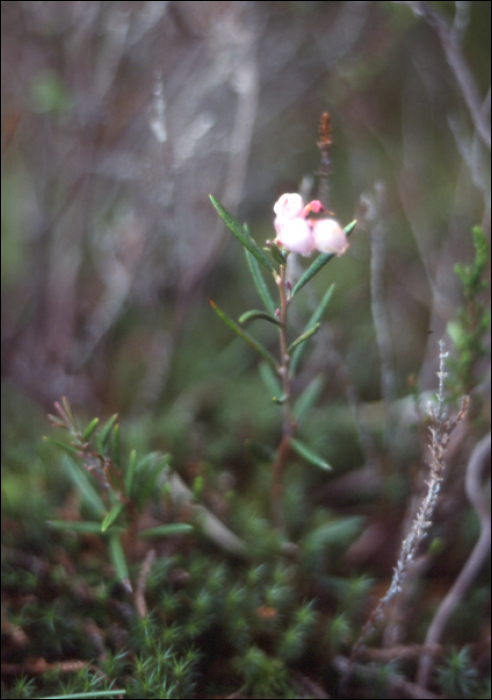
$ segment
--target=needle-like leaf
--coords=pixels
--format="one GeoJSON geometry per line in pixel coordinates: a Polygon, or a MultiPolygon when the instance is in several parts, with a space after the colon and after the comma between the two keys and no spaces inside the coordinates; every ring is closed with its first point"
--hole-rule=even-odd
{"type": "Polygon", "coordinates": [[[260,267],[256,258],[246,247],[245,252],[246,258],[254,283],[266,309],[271,315],[274,315],[276,306],[265,281],[260,267]]]}
{"type": "Polygon", "coordinates": [[[246,249],[250,251],[261,264],[273,273],[274,269],[273,264],[262,249],[250,235],[247,231],[232,215],[222,204],[211,195],[209,195],[212,204],[226,225],[246,249]]]}
{"type": "Polygon", "coordinates": [[[271,353],[260,343],[253,338],[250,334],[243,330],[224,312],[216,305],[213,301],[209,300],[212,307],[218,315],[230,329],[234,331],[239,337],[257,352],[275,368],[277,367],[277,362],[271,353]]]}
{"type": "Polygon", "coordinates": [[[312,464],[326,470],[331,470],[332,468],[328,463],[310,448],[309,448],[297,439],[292,437],[291,442],[292,448],[302,457],[312,464]]]}

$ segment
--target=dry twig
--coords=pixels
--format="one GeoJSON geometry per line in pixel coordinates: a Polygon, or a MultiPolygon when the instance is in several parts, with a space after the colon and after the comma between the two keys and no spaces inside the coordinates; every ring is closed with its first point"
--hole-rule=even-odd
{"type": "MultiPolygon", "coordinates": [[[[464,596],[480,571],[490,551],[491,541],[491,519],[490,506],[487,502],[486,493],[482,481],[482,473],[486,464],[490,465],[491,439],[490,431],[475,447],[469,460],[466,473],[465,484],[467,496],[479,516],[481,527],[481,533],[472,552],[451,589],[440,605],[428,630],[425,645],[433,645],[438,643],[450,616],[456,607],[463,600],[464,596]]],[[[423,687],[427,687],[432,667],[433,659],[431,654],[427,653],[421,657],[419,666],[418,683],[423,687]]]]}

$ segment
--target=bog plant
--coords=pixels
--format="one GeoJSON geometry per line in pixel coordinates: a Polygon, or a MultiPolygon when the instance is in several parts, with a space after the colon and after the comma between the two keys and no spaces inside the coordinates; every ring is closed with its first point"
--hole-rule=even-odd
{"type": "Polygon", "coordinates": [[[274,523],[282,530],[284,522],[282,507],[283,475],[289,455],[293,451],[308,462],[322,469],[330,469],[330,465],[318,454],[296,436],[298,424],[304,419],[318,398],[322,385],[320,376],[315,376],[299,396],[293,396],[292,385],[308,342],[317,333],[332,296],[334,285],[330,286],[298,336],[290,337],[289,310],[297,295],[328,262],[344,253],[349,248],[348,237],[356,225],[355,220],[343,229],[332,217],[314,218],[314,215],[329,213],[318,199],[305,204],[298,193],[286,193],[280,197],[274,206],[276,238],[261,247],[250,234],[248,228],[242,225],[211,195],[211,201],[223,221],[243,246],[251,276],[263,305],[263,310],[253,309],[242,314],[236,322],[214,303],[210,301],[213,308],[226,325],[261,356],[260,374],[273,401],[283,408],[282,434],[271,468],[271,515],[274,523]],[[255,320],[272,324],[278,329],[278,350],[276,356],[243,327],[255,320]],[[319,254],[294,285],[287,278],[288,257],[295,252],[307,257],[316,250],[319,254]],[[264,273],[270,275],[277,290],[276,298],[272,295],[264,273]]]}

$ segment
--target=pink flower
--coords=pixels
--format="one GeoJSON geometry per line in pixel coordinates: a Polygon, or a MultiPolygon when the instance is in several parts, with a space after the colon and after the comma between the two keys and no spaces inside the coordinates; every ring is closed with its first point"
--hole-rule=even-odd
{"type": "Polygon", "coordinates": [[[282,219],[277,217],[274,222],[275,229],[277,234],[275,241],[289,251],[302,254],[304,256],[308,256],[314,251],[314,240],[310,223],[301,217],[297,217],[290,219],[282,219]]]}
{"type": "Polygon", "coordinates": [[[288,193],[282,195],[274,205],[273,209],[278,218],[287,219],[291,219],[295,217],[300,216],[302,211],[303,211],[304,205],[301,195],[296,193],[288,193]]]}
{"type": "Polygon", "coordinates": [[[276,242],[289,251],[299,253],[305,256],[310,255],[314,249],[314,243],[310,224],[304,217],[304,203],[301,196],[296,193],[288,193],[281,196],[274,206],[274,210],[276,217],[274,221],[274,225],[276,232],[276,242]]]}
{"type": "Polygon", "coordinates": [[[324,219],[313,222],[313,229],[314,247],[319,251],[323,253],[332,253],[339,256],[345,252],[349,248],[349,243],[344,231],[335,219],[324,219]]]}
{"type": "Polygon", "coordinates": [[[324,253],[333,253],[339,256],[347,250],[349,244],[344,231],[334,219],[325,219],[314,221],[307,218],[312,212],[317,214],[326,210],[319,200],[313,200],[305,206],[301,196],[296,193],[286,193],[281,196],[274,205],[275,218],[274,225],[277,234],[275,242],[288,251],[308,256],[316,249],[324,253]]]}

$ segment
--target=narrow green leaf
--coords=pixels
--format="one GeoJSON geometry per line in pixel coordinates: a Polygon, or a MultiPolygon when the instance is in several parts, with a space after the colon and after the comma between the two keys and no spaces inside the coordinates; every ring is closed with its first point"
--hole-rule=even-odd
{"type": "Polygon", "coordinates": [[[112,433],[111,448],[110,453],[112,457],[114,464],[120,467],[121,463],[121,455],[120,428],[119,424],[116,424],[112,433]]]}
{"type": "Polygon", "coordinates": [[[282,395],[282,387],[276,372],[273,371],[271,365],[264,362],[259,362],[259,370],[260,376],[267,390],[273,397],[282,395]]]}
{"type": "Polygon", "coordinates": [[[106,447],[112,430],[115,424],[119,414],[114,414],[107,422],[101,430],[100,435],[101,442],[104,448],[106,447]]]}
{"type": "Polygon", "coordinates": [[[322,375],[318,374],[307,386],[298,398],[293,409],[293,415],[299,423],[312,406],[316,403],[322,392],[324,383],[322,375]]]}
{"type": "Polygon", "coordinates": [[[111,560],[114,566],[119,580],[120,580],[127,590],[131,591],[132,589],[129,577],[128,565],[126,559],[120,537],[120,535],[115,533],[109,538],[109,552],[111,560]]]}
{"type": "Polygon", "coordinates": [[[275,314],[276,305],[265,281],[260,267],[256,258],[251,254],[249,250],[245,248],[245,252],[246,258],[254,283],[266,309],[273,317],[275,314]]]}
{"type": "Polygon", "coordinates": [[[287,353],[291,354],[293,350],[306,341],[318,331],[321,325],[319,322],[318,322],[297,338],[288,348],[287,353]]]}
{"type": "Polygon", "coordinates": [[[92,521],[55,521],[51,520],[46,522],[50,527],[61,530],[71,530],[80,533],[101,535],[101,523],[92,521]]]}
{"type": "Polygon", "coordinates": [[[218,315],[230,329],[234,331],[240,338],[254,349],[276,369],[277,364],[276,361],[272,354],[260,343],[253,338],[250,334],[243,330],[212,301],[210,299],[209,301],[212,307],[218,315]]]}
{"type": "Polygon", "coordinates": [[[364,516],[351,516],[347,517],[342,517],[324,524],[312,530],[302,538],[301,545],[302,551],[326,551],[326,548],[331,545],[346,546],[362,531],[365,521],[364,516]]]}
{"type": "Polygon", "coordinates": [[[194,528],[191,524],[185,523],[173,523],[175,524],[170,524],[158,526],[139,532],[137,537],[144,538],[150,538],[167,536],[179,534],[187,534],[192,532],[194,528]]]}
{"type": "Polygon", "coordinates": [[[96,417],[91,421],[89,423],[84,431],[83,430],[82,436],[85,442],[87,442],[90,438],[94,432],[96,428],[99,423],[99,418],[96,417]]]}
{"type": "Polygon", "coordinates": [[[155,497],[159,492],[160,487],[158,482],[162,481],[162,473],[169,468],[169,455],[157,451],[149,454],[139,460],[136,466],[136,473],[132,491],[132,496],[136,501],[138,510],[142,508],[146,505],[149,498],[155,497]]]}
{"type": "Polygon", "coordinates": [[[264,311],[258,310],[251,310],[241,315],[238,321],[242,324],[248,321],[256,319],[262,319],[274,324],[278,326],[282,325],[276,317],[271,315],[264,311]]]}
{"type": "Polygon", "coordinates": [[[328,463],[317,454],[297,439],[292,437],[291,442],[292,448],[296,451],[298,455],[302,457],[312,464],[326,470],[331,470],[332,468],[328,463]]]}
{"type": "MultiPolygon", "coordinates": [[[[321,320],[327,308],[332,296],[335,286],[334,282],[326,292],[303,330],[304,333],[321,320]]],[[[290,375],[295,376],[299,364],[307,346],[304,344],[300,344],[295,350],[291,358],[291,361],[289,367],[290,375]]]]}
{"type": "Polygon", "coordinates": [[[106,513],[106,508],[99,495],[90,481],[87,472],[76,463],[71,457],[64,456],[64,464],[80,494],[91,508],[95,515],[102,519],[106,513]]]}
{"type": "Polygon", "coordinates": [[[135,475],[137,462],[137,454],[135,449],[133,449],[130,454],[127,468],[126,470],[124,479],[125,483],[126,492],[129,497],[131,497],[131,492],[135,475]]]}
{"type": "MultiPolygon", "coordinates": [[[[324,254],[320,254],[305,272],[294,287],[292,291],[292,297],[296,295],[301,288],[307,284],[314,275],[335,256],[337,255],[332,253],[328,253],[324,254]]],[[[351,234],[356,225],[356,221],[352,221],[349,225],[345,227],[344,231],[347,236],[351,234]]]]}
{"type": "Polygon", "coordinates": [[[65,452],[72,457],[78,457],[80,453],[76,448],[71,445],[64,442],[48,436],[44,436],[44,440],[48,443],[53,445],[61,449],[65,452]]]}
{"type": "Polygon", "coordinates": [[[306,330],[316,323],[321,320],[331,299],[335,286],[334,282],[328,289],[323,297],[306,325],[305,331],[306,330]]]}
{"type": "Polygon", "coordinates": [[[244,247],[252,253],[259,262],[271,272],[274,272],[273,264],[262,249],[243,227],[222,204],[211,195],[209,195],[212,204],[223,221],[244,247]]]}
{"type": "Polygon", "coordinates": [[[111,509],[107,514],[103,521],[101,525],[101,532],[105,532],[116,520],[124,509],[124,503],[118,501],[111,509]]]}

